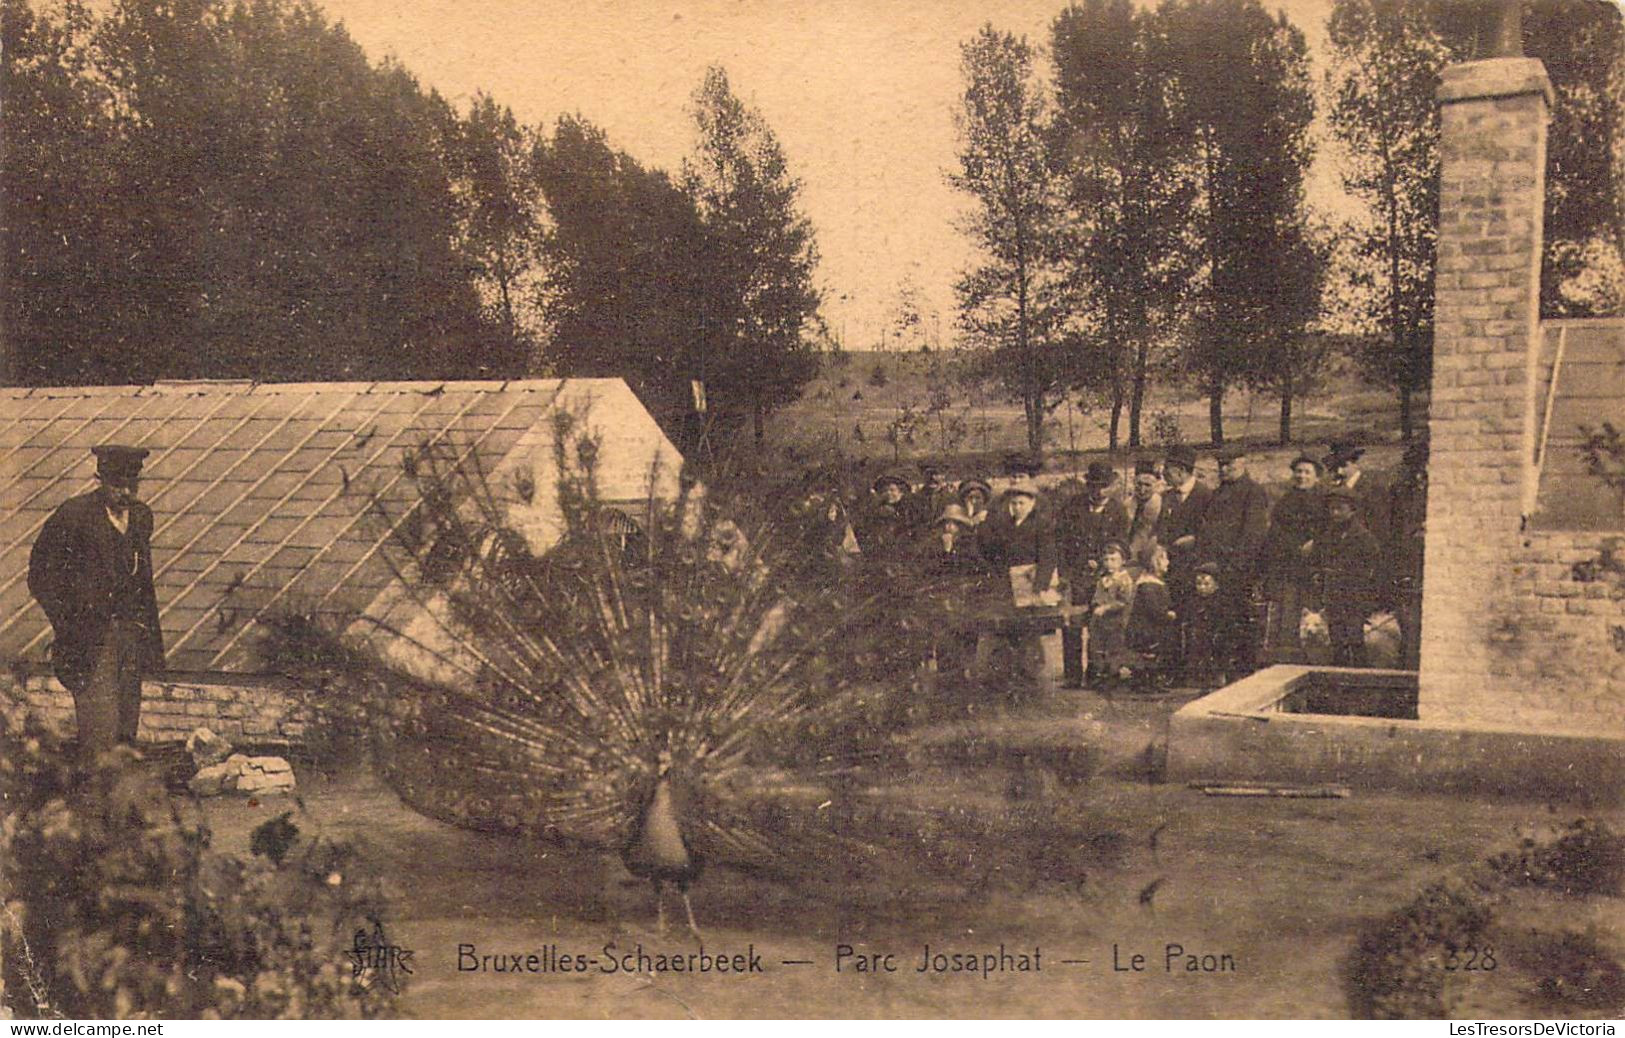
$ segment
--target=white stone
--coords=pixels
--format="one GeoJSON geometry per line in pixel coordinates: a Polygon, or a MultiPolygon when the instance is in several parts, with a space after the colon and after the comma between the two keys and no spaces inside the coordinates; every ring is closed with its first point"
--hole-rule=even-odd
{"type": "Polygon", "coordinates": [[[236,788],[238,792],[286,792],[295,788],[295,779],[291,765],[283,758],[274,756],[242,757],[241,773],[237,780],[236,788]]]}
{"type": "Polygon", "coordinates": [[[201,796],[210,796],[237,789],[240,776],[240,769],[230,761],[210,765],[199,770],[189,781],[188,786],[192,793],[201,796]]]}
{"type": "Polygon", "coordinates": [[[223,762],[231,755],[233,747],[229,741],[206,727],[197,727],[188,735],[186,742],[186,748],[193,761],[195,767],[200,769],[223,762]]]}

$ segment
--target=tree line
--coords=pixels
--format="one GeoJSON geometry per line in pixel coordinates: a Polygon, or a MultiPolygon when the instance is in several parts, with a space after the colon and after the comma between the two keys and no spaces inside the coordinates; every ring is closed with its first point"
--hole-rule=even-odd
{"type": "MultiPolygon", "coordinates": [[[[1489,31],[1480,6],[1442,0],[1336,0],[1328,25],[1330,51],[1323,92],[1316,89],[1303,32],[1255,0],[1165,0],[1153,9],[1125,0],[1075,0],[1052,20],[1047,50],[989,25],[963,45],[958,167],[950,179],[974,200],[964,228],[982,257],[957,285],[960,325],[981,374],[1023,404],[1030,449],[1041,448],[1045,415],[1070,396],[1108,409],[1110,445],[1139,445],[1147,388],[1156,377],[1180,381],[1208,397],[1212,442],[1224,442],[1222,399],[1235,386],[1273,393],[1279,400],[1281,442],[1290,439],[1293,404],[1313,385],[1335,351],[1351,351],[1367,379],[1398,391],[1403,435],[1415,433],[1414,398],[1431,377],[1433,276],[1438,198],[1438,115],[1434,93],[1445,64],[1489,56],[1489,31]],[[1330,130],[1346,149],[1342,187],[1370,210],[1358,219],[1314,213],[1304,199],[1317,97],[1327,98],[1330,130]]],[[[1625,312],[1625,66],[1618,7],[1586,0],[1525,0],[1524,53],[1543,59],[1558,97],[1550,133],[1542,310],[1553,317],[1625,312]]]]}
{"type": "Polygon", "coordinates": [[[38,385],[148,382],[158,378],[349,379],[502,378],[531,374],[624,376],[659,416],[693,416],[702,398],[707,419],[753,425],[796,394],[815,369],[816,244],[780,147],[767,123],[735,95],[722,68],[710,68],[692,98],[696,148],[676,175],[640,164],[579,115],[548,128],[523,126],[505,106],[482,93],[461,112],[390,59],[377,64],[308,0],[0,0],[3,169],[0,173],[1,382],[38,385]]]}

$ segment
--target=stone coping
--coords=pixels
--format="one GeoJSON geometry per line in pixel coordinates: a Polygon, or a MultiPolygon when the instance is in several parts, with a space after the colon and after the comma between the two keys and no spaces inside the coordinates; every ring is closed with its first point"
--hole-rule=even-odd
{"type": "Polygon", "coordinates": [[[1450,65],[1443,69],[1436,97],[1441,104],[1466,101],[1538,94],[1546,100],[1548,110],[1556,105],[1555,93],[1543,64],[1538,58],[1520,57],[1500,57],[1450,65]]]}
{"type": "Polygon", "coordinates": [[[1172,781],[1224,780],[1241,782],[1338,783],[1360,788],[1509,796],[1609,805],[1625,802],[1625,738],[1592,731],[1535,729],[1468,721],[1420,720],[1284,712],[1277,705],[1312,673],[1335,674],[1347,680],[1377,683],[1416,679],[1416,672],[1280,665],[1265,669],[1184,706],[1169,719],[1168,777],[1172,781]]]}

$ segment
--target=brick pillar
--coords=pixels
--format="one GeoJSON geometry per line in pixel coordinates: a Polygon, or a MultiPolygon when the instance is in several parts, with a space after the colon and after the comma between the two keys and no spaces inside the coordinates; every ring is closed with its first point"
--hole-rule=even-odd
{"type": "Polygon", "coordinates": [[[1544,68],[1536,58],[1495,58],[1447,67],[1438,94],[1441,110],[1441,171],[1433,378],[1430,405],[1430,462],[1420,690],[1421,719],[1499,724],[1518,721],[1520,693],[1505,654],[1490,651],[1495,640],[1508,638],[1507,603],[1520,561],[1522,519],[1532,504],[1538,313],[1548,116],[1553,96],[1544,68]]]}

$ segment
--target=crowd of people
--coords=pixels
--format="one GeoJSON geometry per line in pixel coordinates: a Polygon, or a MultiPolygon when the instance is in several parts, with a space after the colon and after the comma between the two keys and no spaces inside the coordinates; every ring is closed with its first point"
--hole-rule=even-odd
{"type": "MultiPolygon", "coordinates": [[[[1061,679],[1069,687],[1224,683],[1271,662],[1307,662],[1315,645],[1326,644],[1332,665],[1368,667],[1368,627],[1374,617],[1391,618],[1398,664],[1416,666],[1427,468],[1425,445],[1413,444],[1390,482],[1364,471],[1360,446],[1334,442],[1322,457],[1304,453],[1291,460],[1284,489],[1274,494],[1249,472],[1249,450],[1234,445],[1219,451],[1216,485],[1199,479],[1197,452],[1183,445],[1137,461],[1125,475],[1103,460],[1090,463],[1082,477],[1040,486],[1041,465],[1024,458],[1008,458],[998,492],[989,481],[972,475],[950,484],[939,467],[924,466],[919,486],[897,471],[881,475],[851,515],[833,497],[828,503],[829,549],[846,564],[906,567],[926,578],[942,577],[976,585],[1009,616],[1022,612],[1011,571],[1030,576],[1030,588],[1060,629],[1061,679]]],[[[983,637],[1000,625],[982,613],[983,637]]]]}

